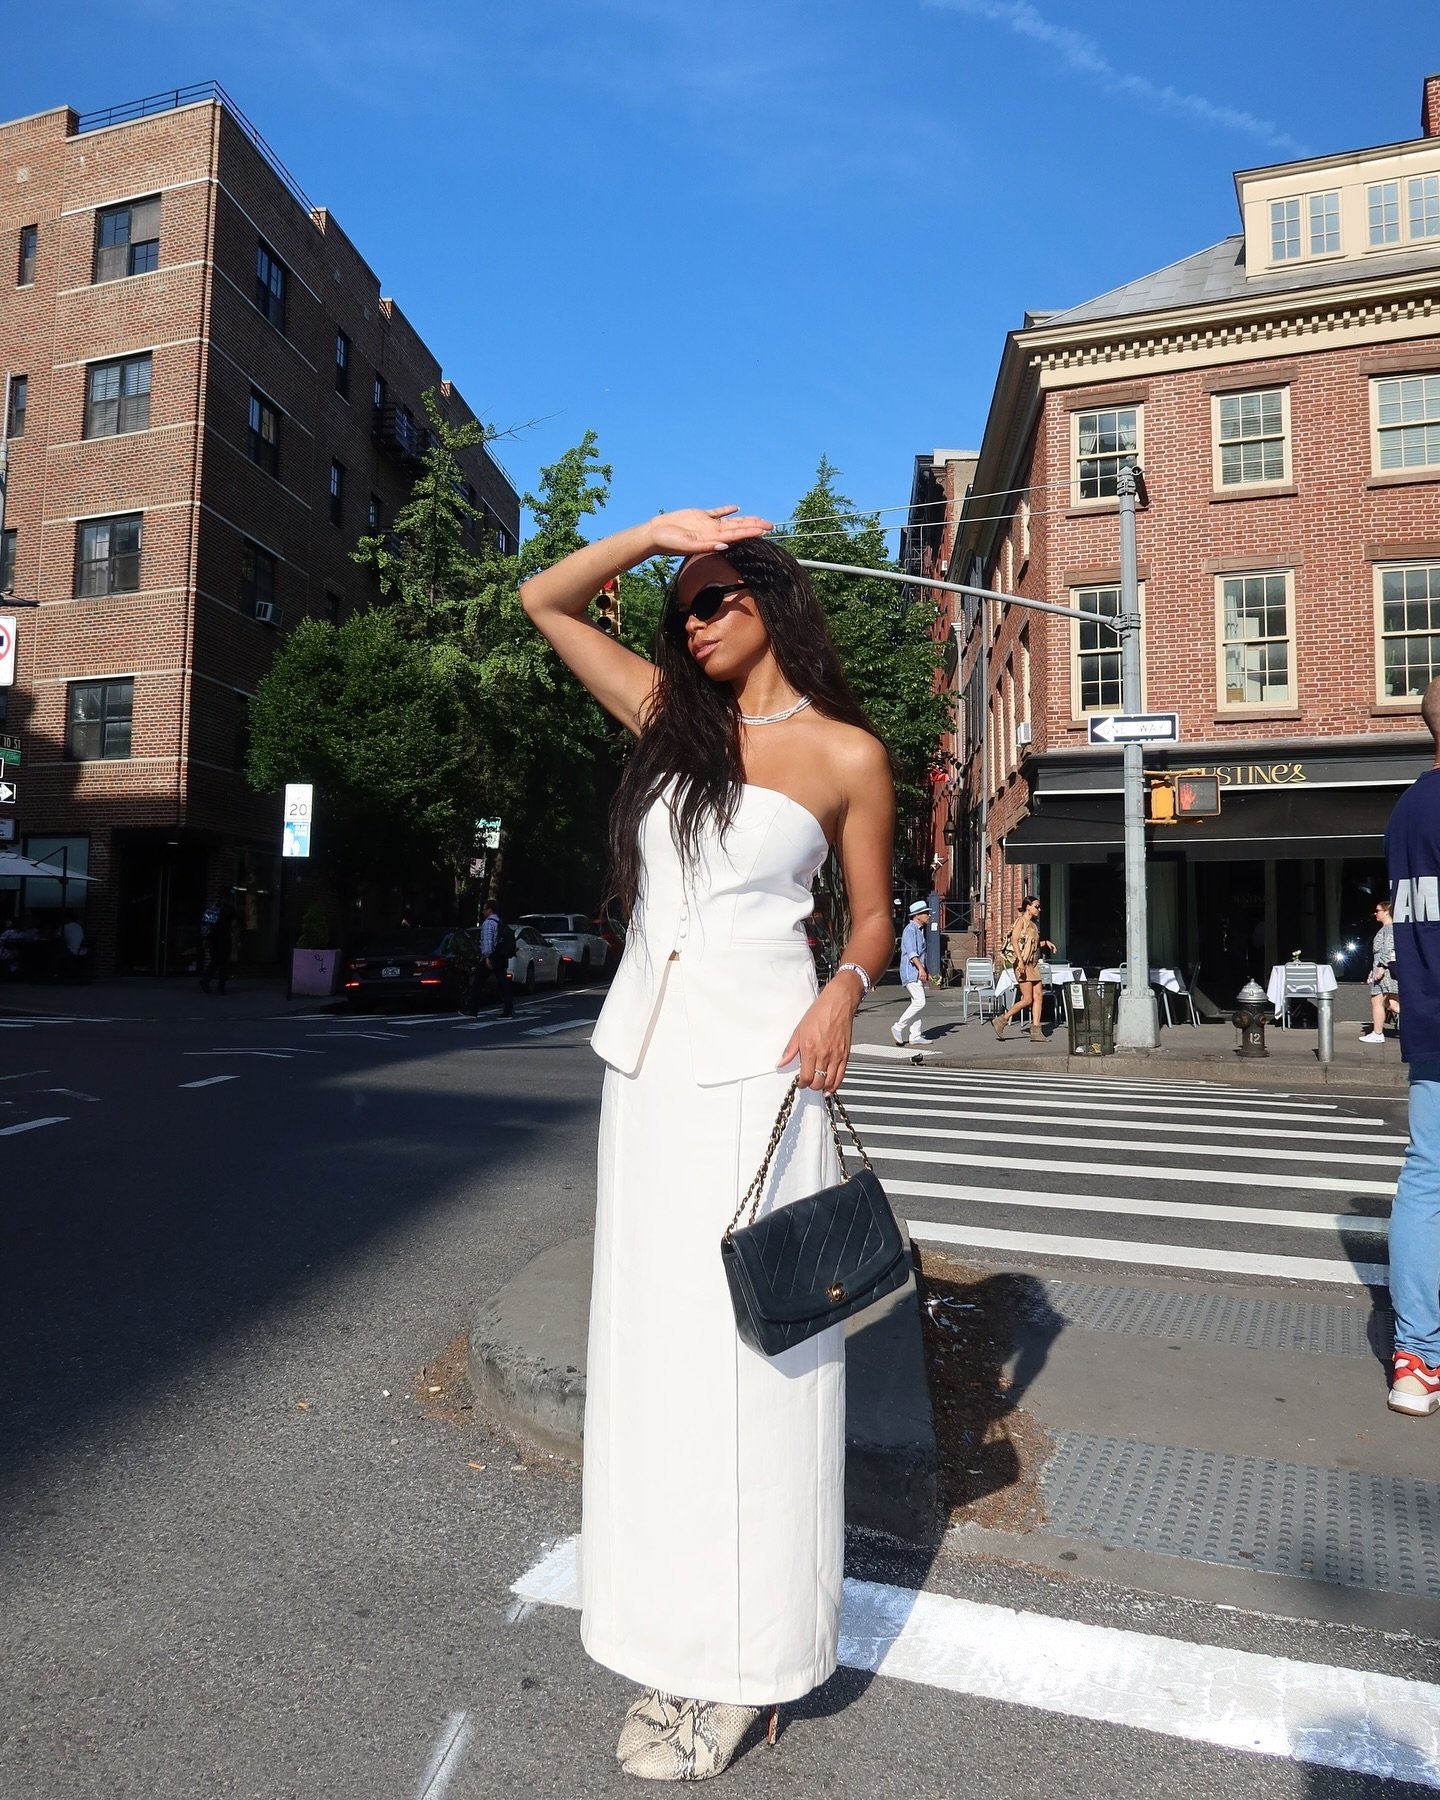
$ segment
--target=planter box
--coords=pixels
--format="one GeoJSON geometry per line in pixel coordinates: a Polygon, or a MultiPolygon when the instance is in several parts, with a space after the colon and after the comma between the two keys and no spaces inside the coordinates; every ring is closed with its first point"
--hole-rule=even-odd
{"type": "Polygon", "coordinates": [[[292,954],[290,993],[297,996],[327,996],[335,993],[340,961],[340,953],[338,949],[295,949],[292,954]]]}

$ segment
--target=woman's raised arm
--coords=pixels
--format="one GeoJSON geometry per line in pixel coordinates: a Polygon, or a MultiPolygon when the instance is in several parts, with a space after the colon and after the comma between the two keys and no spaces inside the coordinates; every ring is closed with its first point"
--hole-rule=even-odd
{"type": "Polygon", "coordinates": [[[739,517],[734,506],[709,509],[688,509],[664,514],[579,549],[521,584],[520,597],[527,615],[597,702],[623,725],[638,736],[655,680],[655,669],[647,659],[626,648],[585,617],[586,609],[606,582],[655,555],[677,554],[685,556],[720,551],[736,540],[763,535],[772,528],[771,522],[752,516],[739,517]]]}

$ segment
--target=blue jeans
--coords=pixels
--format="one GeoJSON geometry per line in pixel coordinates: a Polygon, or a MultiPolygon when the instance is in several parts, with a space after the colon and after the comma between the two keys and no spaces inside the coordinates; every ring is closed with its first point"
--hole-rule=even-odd
{"type": "Polygon", "coordinates": [[[1392,1209],[1389,1237],[1390,1292],[1395,1315],[1395,1348],[1412,1351],[1432,1367],[1440,1365],[1440,1062],[1412,1065],[1409,1104],[1409,1142],[1392,1209]]]}

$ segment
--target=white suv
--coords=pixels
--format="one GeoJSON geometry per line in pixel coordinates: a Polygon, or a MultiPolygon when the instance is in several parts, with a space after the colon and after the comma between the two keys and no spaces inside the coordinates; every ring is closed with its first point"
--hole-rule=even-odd
{"type": "Polygon", "coordinates": [[[591,973],[605,968],[609,948],[604,940],[596,931],[592,920],[585,914],[533,913],[520,916],[516,923],[533,927],[570,959],[571,977],[588,979],[591,973]]]}

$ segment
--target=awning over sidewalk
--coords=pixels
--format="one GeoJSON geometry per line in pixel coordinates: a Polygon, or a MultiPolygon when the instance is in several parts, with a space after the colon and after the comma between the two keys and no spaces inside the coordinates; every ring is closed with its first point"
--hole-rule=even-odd
{"type": "MultiPolygon", "coordinates": [[[[1146,829],[1148,855],[1178,854],[1199,861],[1305,858],[1377,857],[1383,854],[1385,824],[1401,789],[1388,787],[1302,791],[1223,792],[1220,817],[1146,829]]],[[[1008,863],[1101,863],[1123,851],[1123,810],[1119,795],[1046,795],[1039,792],[1035,810],[1006,836],[1006,856],[1008,863]]]]}

